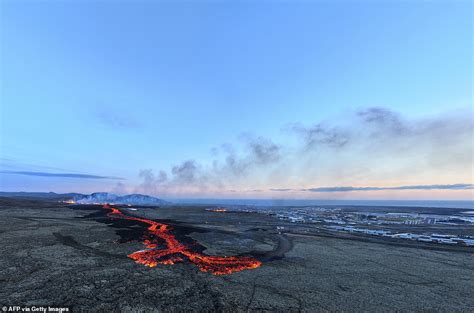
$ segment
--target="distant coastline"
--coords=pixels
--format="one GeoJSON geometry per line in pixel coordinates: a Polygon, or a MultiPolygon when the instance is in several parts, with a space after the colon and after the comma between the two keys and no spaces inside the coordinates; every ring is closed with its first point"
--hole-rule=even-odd
{"type": "MultiPolygon", "coordinates": [[[[203,198],[175,198],[161,197],[157,198],[147,195],[127,195],[130,196],[139,196],[141,201],[153,199],[151,205],[160,203],[165,205],[168,200],[169,204],[200,205],[237,205],[260,206],[365,206],[372,207],[376,206],[383,207],[399,207],[452,208],[474,210],[474,200],[329,200],[307,199],[247,199],[203,198]]],[[[108,195],[119,197],[116,195],[105,193],[94,193],[88,195],[77,193],[63,193],[65,194],[50,192],[8,192],[0,191],[0,197],[8,197],[34,199],[65,200],[73,199],[76,200],[89,196],[108,195]]],[[[107,202],[105,198],[97,200],[97,202],[107,202]]]]}
{"type": "Polygon", "coordinates": [[[266,206],[321,206],[376,206],[414,207],[428,207],[451,208],[474,209],[474,201],[464,200],[314,200],[310,199],[306,200],[294,199],[168,199],[174,203],[191,204],[227,205],[243,205],[266,206]]]}

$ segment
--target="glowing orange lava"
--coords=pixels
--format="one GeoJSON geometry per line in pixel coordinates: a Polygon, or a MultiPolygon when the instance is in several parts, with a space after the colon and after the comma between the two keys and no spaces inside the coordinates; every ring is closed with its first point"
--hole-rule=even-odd
{"type": "Polygon", "coordinates": [[[147,219],[125,215],[118,209],[105,204],[103,207],[112,211],[107,215],[112,218],[118,218],[141,222],[149,225],[147,237],[143,242],[147,249],[135,252],[127,256],[136,262],[153,268],[159,264],[165,264],[169,265],[184,261],[184,257],[204,272],[209,272],[215,275],[223,275],[248,269],[256,268],[260,266],[261,262],[251,257],[237,256],[226,257],[216,256],[208,256],[191,250],[184,244],[178,241],[173,234],[169,233],[171,229],[168,225],[147,219]],[[158,249],[163,240],[167,247],[163,249],[158,249]]]}
{"type": "Polygon", "coordinates": [[[208,211],[215,212],[227,212],[227,209],[223,208],[215,208],[217,209],[212,209],[208,211]]]}

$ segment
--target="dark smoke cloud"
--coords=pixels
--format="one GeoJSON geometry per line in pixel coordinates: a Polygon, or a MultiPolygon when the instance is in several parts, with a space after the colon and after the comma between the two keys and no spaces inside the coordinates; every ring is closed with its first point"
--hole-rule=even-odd
{"type": "Polygon", "coordinates": [[[139,187],[139,191],[149,194],[155,194],[159,192],[161,186],[167,182],[168,177],[165,171],[159,171],[157,176],[154,175],[153,170],[149,169],[142,169],[139,173],[139,177],[143,180],[139,187]]]}
{"type": "Polygon", "coordinates": [[[360,110],[356,113],[363,121],[367,123],[371,123],[386,127],[390,127],[398,129],[404,129],[404,124],[400,116],[396,113],[385,108],[375,107],[366,109],[360,110]]]}
{"type": "Polygon", "coordinates": [[[309,150],[316,148],[319,146],[327,146],[335,148],[341,148],[348,144],[350,140],[350,133],[342,129],[335,127],[327,127],[322,124],[318,124],[310,127],[306,127],[302,125],[298,124],[294,124],[290,126],[291,130],[302,137],[306,149],[309,150]]]}
{"type": "MultiPolygon", "coordinates": [[[[331,181],[359,181],[361,177],[367,181],[371,179],[390,181],[402,178],[414,181],[418,178],[429,179],[436,176],[442,177],[448,173],[451,178],[455,177],[464,180],[462,175],[472,170],[474,123],[471,112],[454,112],[441,116],[410,119],[385,108],[373,107],[360,110],[339,120],[335,123],[325,122],[312,125],[292,124],[287,128],[290,140],[284,144],[275,142],[269,138],[248,135],[240,136],[240,141],[224,144],[211,150],[215,159],[209,164],[202,164],[192,159],[186,160],[173,166],[167,171],[162,170],[156,173],[150,169],[142,169],[139,175],[142,181],[139,187],[140,191],[155,194],[170,192],[174,190],[255,190],[261,190],[269,185],[287,187],[290,181],[297,189],[277,188],[268,191],[299,191],[298,186],[310,182],[322,185],[331,181]],[[432,176],[423,177],[427,173],[432,176]]],[[[461,188],[464,184],[439,185],[388,187],[328,187],[305,189],[303,191],[322,192],[344,192],[370,190],[418,190],[441,189],[447,190],[472,189],[469,187],[461,188]]]]}
{"type": "Polygon", "coordinates": [[[224,163],[221,167],[217,161],[215,164],[215,169],[219,172],[232,174],[234,176],[245,176],[254,167],[264,167],[270,165],[279,161],[281,157],[281,147],[273,142],[269,139],[262,137],[254,137],[246,135],[241,138],[244,140],[244,148],[245,152],[241,154],[238,153],[232,144],[223,144],[220,150],[224,157],[224,163]]]}
{"type": "Polygon", "coordinates": [[[186,183],[194,183],[198,178],[198,166],[197,166],[195,161],[193,160],[188,160],[179,165],[173,167],[171,171],[172,175],[173,175],[175,180],[179,182],[186,183]]]}
{"type": "Polygon", "coordinates": [[[415,123],[405,120],[398,114],[385,108],[375,107],[359,110],[357,115],[363,123],[361,126],[364,127],[367,134],[371,136],[371,138],[382,138],[385,136],[403,136],[407,137],[415,135],[417,129],[420,130],[422,125],[417,123],[422,121],[416,121],[415,123]]]}
{"type": "Polygon", "coordinates": [[[226,186],[232,184],[228,180],[243,178],[247,177],[253,170],[272,165],[278,162],[281,158],[280,147],[268,139],[261,137],[254,137],[247,135],[242,137],[244,145],[244,153],[238,153],[232,144],[224,144],[218,149],[213,149],[213,155],[221,155],[224,161],[215,160],[211,167],[206,167],[194,160],[187,160],[177,165],[172,166],[169,175],[164,171],[160,171],[156,177],[152,169],[142,169],[138,175],[142,180],[138,190],[149,193],[166,192],[173,189],[178,189],[185,190],[190,188],[196,190],[206,190],[210,188],[224,190],[226,186]]]}
{"type": "Polygon", "coordinates": [[[280,147],[272,142],[271,140],[262,137],[258,137],[258,138],[250,140],[248,144],[251,150],[251,154],[256,162],[260,164],[266,164],[278,161],[280,158],[280,147]]]}
{"type": "Polygon", "coordinates": [[[24,175],[28,176],[49,177],[74,178],[83,179],[106,179],[123,180],[123,178],[111,176],[103,176],[86,174],[66,173],[59,173],[41,172],[19,171],[0,171],[1,173],[5,174],[24,175]]]}
{"type": "Polygon", "coordinates": [[[122,182],[117,182],[117,184],[112,188],[111,192],[115,194],[123,195],[127,193],[127,189],[125,184],[122,182]]]}

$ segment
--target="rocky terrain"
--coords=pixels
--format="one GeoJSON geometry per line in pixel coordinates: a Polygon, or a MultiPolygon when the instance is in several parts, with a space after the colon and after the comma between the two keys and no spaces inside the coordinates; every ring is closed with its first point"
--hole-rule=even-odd
{"type": "Polygon", "coordinates": [[[207,311],[239,312],[260,311],[301,312],[330,311],[374,311],[378,312],[411,311],[468,312],[474,308],[474,262],[472,253],[429,250],[336,238],[286,231],[280,234],[277,228],[280,222],[277,218],[253,213],[233,212],[212,212],[203,207],[123,208],[127,213],[161,221],[172,226],[178,238],[199,244],[207,255],[227,255],[250,254],[263,260],[261,267],[218,276],[200,270],[186,261],[170,265],[159,264],[152,268],[136,263],[126,255],[144,249],[141,237],[145,229],[141,226],[114,222],[100,213],[100,206],[68,206],[55,202],[0,198],[0,305],[59,305],[70,306],[74,312],[108,311],[143,312],[207,311]]]}

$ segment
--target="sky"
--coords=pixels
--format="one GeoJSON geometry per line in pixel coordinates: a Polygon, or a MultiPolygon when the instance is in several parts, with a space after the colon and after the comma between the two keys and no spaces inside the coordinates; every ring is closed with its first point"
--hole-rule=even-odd
{"type": "Polygon", "coordinates": [[[145,193],[166,198],[277,198],[312,199],[473,199],[474,113],[472,87],[472,1],[49,1],[3,0],[0,5],[1,82],[0,107],[0,191],[24,191],[145,193]]]}

